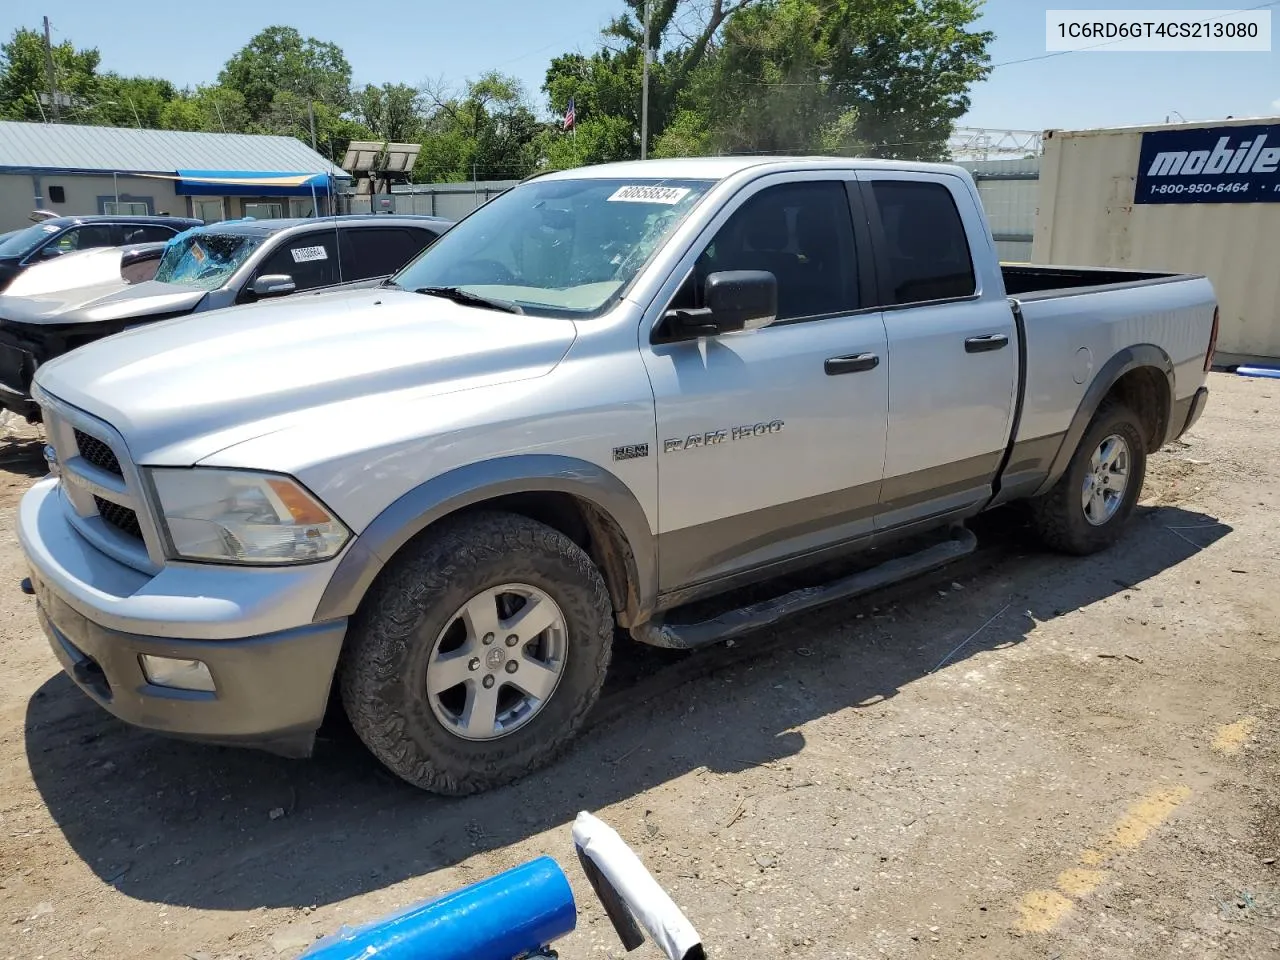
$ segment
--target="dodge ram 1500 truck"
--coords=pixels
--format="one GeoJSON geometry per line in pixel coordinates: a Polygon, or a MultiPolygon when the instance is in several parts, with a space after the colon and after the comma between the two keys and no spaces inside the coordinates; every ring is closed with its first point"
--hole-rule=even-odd
{"type": "Polygon", "coordinates": [[[618,627],[640,642],[687,649],[761,626],[791,612],[933,568],[974,548],[963,521],[991,507],[1022,499],[1047,545],[1081,555],[1113,543],[1140,495],[1148,454],[1185,432],[1202,411],[1218,322],[1213,290],[1203,277],[1121,271],[1000,266],[971,176],[955,166],[835,159],[706,158],[607,165],[537,176],[480,207],[384,284],[165,321],[90,344],[42,366],[35,378],[52,471],[21,500],[18,527],[42,624],[63,667],[86,694],[122,720],[168,734],[306,756],[335,689],[359,737],[389,769],[422,789],[459,794],[505,784],[547,762],[568,744],[599,694],[618,627]],[[860,552],[861,566],[828,580],[734,605],[735,588],[860,552]]]}

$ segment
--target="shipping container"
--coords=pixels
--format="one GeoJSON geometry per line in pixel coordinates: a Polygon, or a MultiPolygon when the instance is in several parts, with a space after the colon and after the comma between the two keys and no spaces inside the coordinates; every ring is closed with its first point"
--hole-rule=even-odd
{"type": "Polygon", "coordinates": [[[1212,281],[1220,303],[1219,363],[1280,357],[1280,116],[1109,129],[1044,132],[1032,255],[1034,263],[1133,268],[1204,274],[1212,281]]]}
{"type": "Polygon", "coordinates": [[[968,170],[974,177],[981,201],[990,223],[999,257],[1003,262],[1026,262],[1031,259],[1040,159],[1036,157],[1006,159],[961,161],[957,164],[968,170]]]}

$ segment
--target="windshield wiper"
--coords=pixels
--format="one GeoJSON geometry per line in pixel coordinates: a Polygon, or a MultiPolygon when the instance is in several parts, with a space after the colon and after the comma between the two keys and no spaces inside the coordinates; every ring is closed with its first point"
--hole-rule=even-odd
{"type": "Polygon", "coordinates": [[[488,297],[467,291],[455,286],[428,286],[415,289],[416,293],[445,298],[460,304],[483,307],[515,314],[523,314],[523,310],[516,304],[502,299],[488,297]]]}

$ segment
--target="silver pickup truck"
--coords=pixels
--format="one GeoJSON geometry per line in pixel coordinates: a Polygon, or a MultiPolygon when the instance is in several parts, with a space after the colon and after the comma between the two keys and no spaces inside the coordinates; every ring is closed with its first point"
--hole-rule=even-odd
{"type": "Polygon", "coordinates": [[[1048,546],[1083,555],[1113,543],[1140,495],[1148,454],[1183,433],[1202,412],[1218,323],[1214,294],[1204,277],[1000,264],[971,177],[958,167],[863,160],[707,158],[608,165],[538,176],[479,208],[385,284],[174,319],[91,344],[41,366],[33,386],[48,432],[51,474],[24,495],[17,523],[41,620],[57,657],[84,692],[122,720],[168,734],[306,756],[335,690],[363,743],[396,774],[426,790],[460,794],[502,785],[546,763],[572,739],[601,690],[618,627],[641,643],[691,648],[762,626],[792,612],[934,568],[974,548],[963,522],[984,510],[1023,499],[1048,546]],[[875,546],[878,559],[836,579],[735,606],[734,589],[875,546]],[[696,601],[715,595],[720,612],[699,618],[696,601]]]}

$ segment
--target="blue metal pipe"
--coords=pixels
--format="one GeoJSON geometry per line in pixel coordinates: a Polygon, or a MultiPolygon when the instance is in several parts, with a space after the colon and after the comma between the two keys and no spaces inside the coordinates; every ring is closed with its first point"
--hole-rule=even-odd
{"type": "Polygon", "coordinates": [[[1276,379],[1280,379],[1280,369],[1270,367],[1252,366],[1241,366],[1236,369],[1236,374],[1247,377],[1259,377],[1276,379]]]}
{"type": "Polygon", "coordinates": [[[299,960],[354,960],[375,957],[379,960],[511,960],[547,945],[573,931],[576,923],[576,908],[568,879],[554,860],[545,856],[422,904],[418,904],[357,929],[341,931],[310,948],[299,960]]]}

